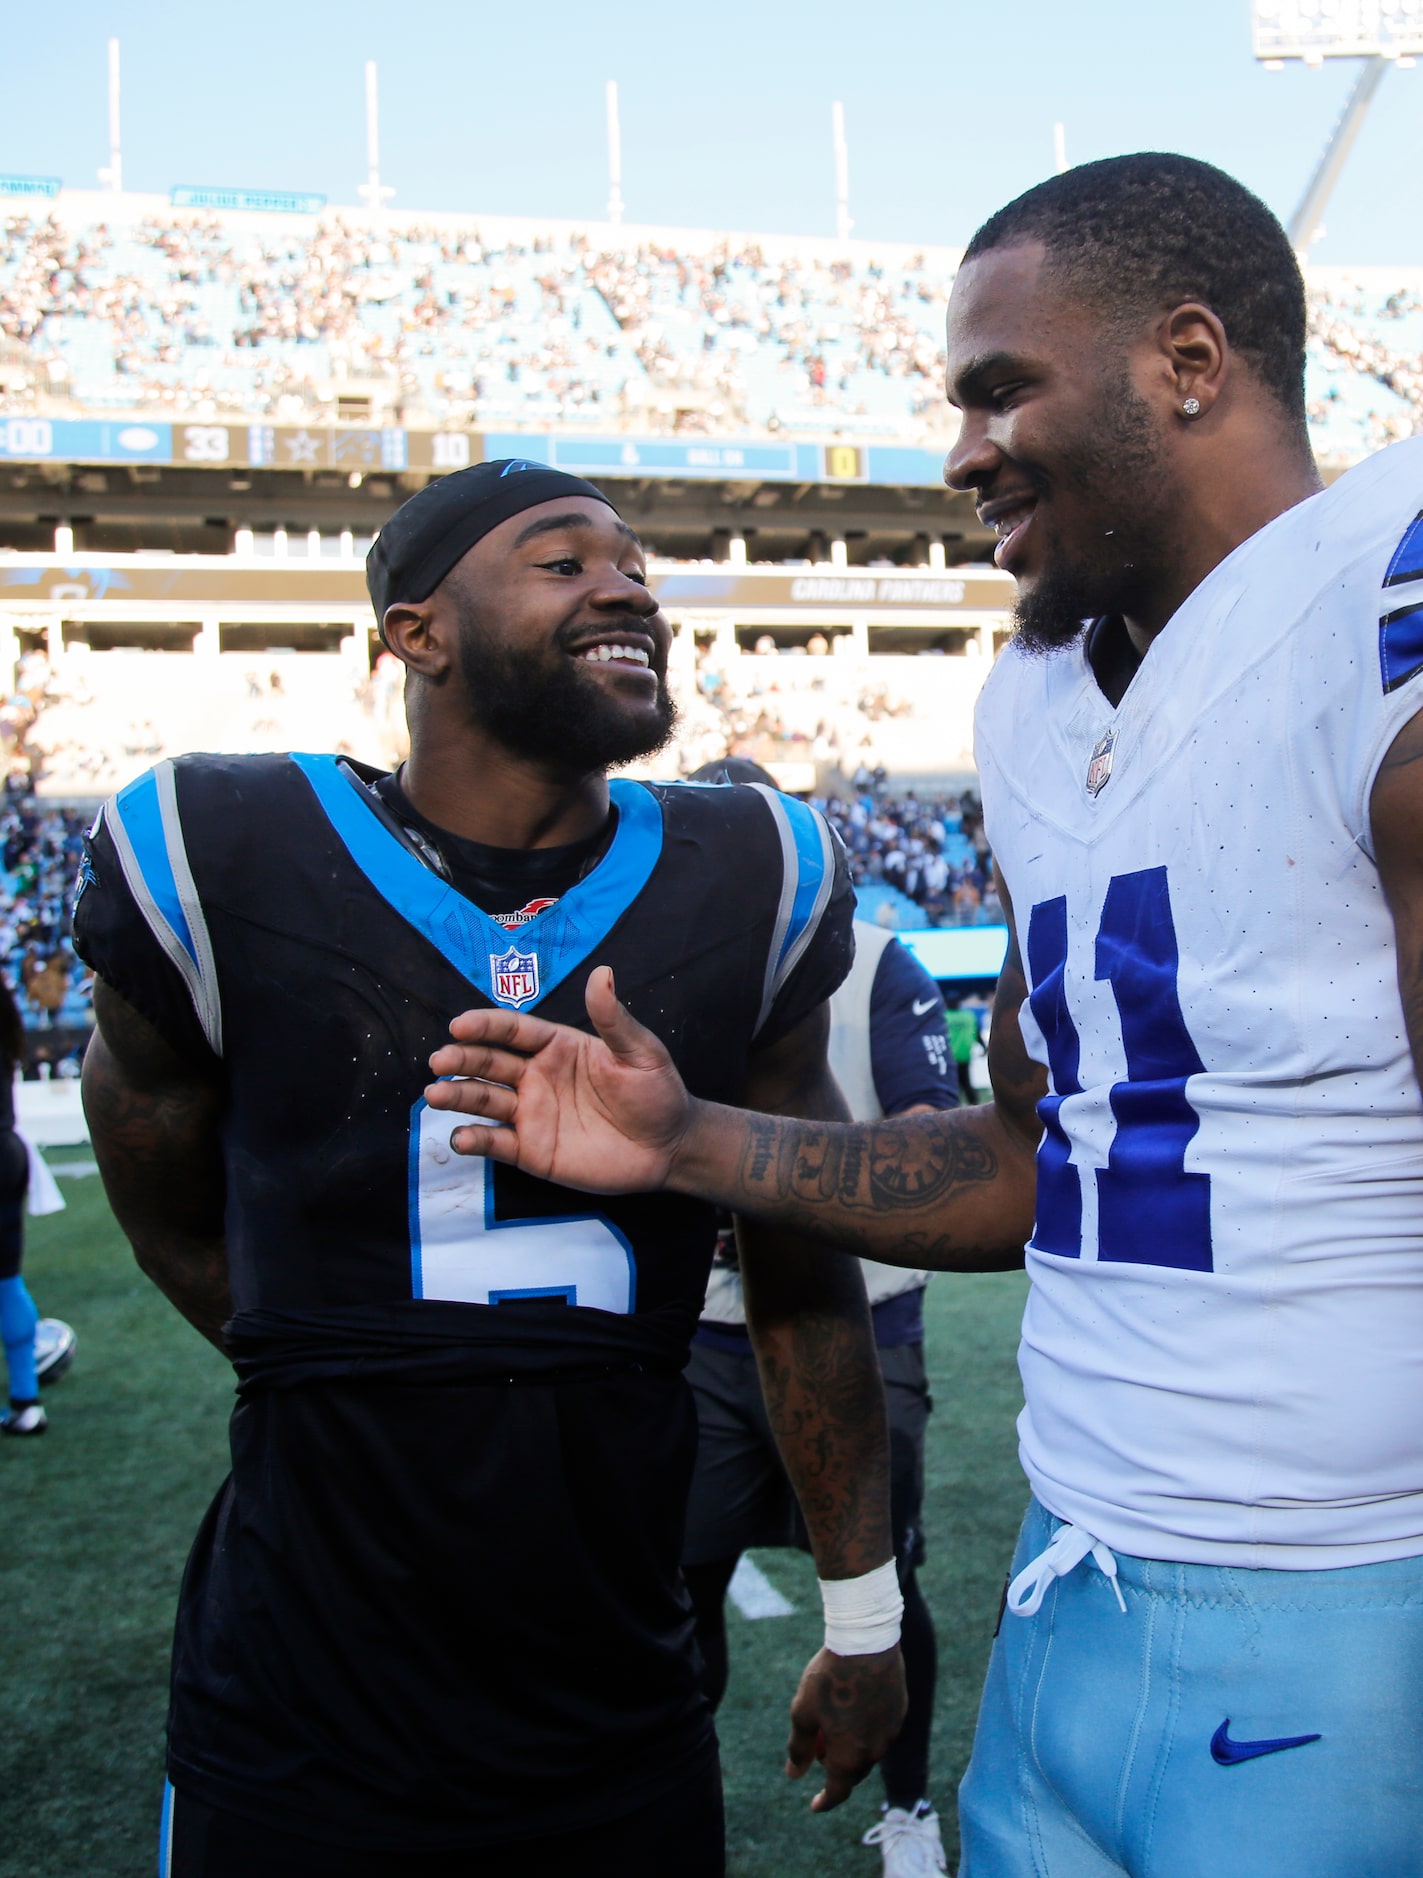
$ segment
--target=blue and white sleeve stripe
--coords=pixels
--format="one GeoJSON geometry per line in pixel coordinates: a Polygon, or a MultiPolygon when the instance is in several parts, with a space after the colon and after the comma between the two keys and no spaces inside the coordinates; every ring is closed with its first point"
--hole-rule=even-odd
{"type": "Polygon", "coordinates": [[[819,928],[834,885],[834,860],[828,828],[821,817],[808,806],[765,785],[752,784],[767,805],[776,823],[782,852],[782,886],[766,968],[757,1031],[764,1025],[776,1000],[819,928]]]}
{"type": "Polygon", "coordinates": [[[177,801],[173,761],[165,759],[107,802],[101,814],[118,853],[127,884],[152,933],[184,979],[203,1031],[215,1054],[222,1054],[222,1019],[216,968],[206,921],[186,853],[177,801]]]}
{"type": "Polygon", "coordinates": [[[1380,622],[1380,660],[1384,693],[1396,690],[1423,669],[1423,513],[1419,513],[1405,533],[1392,558],[1385,577],[1380,622]]]}

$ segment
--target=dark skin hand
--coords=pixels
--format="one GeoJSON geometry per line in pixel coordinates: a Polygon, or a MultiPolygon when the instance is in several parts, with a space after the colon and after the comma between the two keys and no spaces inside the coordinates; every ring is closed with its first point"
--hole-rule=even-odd
{"type": "Polygon", "coordinates": [[[435,1076],[468,1078],[432,1084],[426,1093],[431,1106],[489,1118],[497,1125],[456,1127],[451,1141],[459,1152],[483,1154],[588,1192],[670,1189],[695,1193],[781,1229],[806,1232],[845,1251],[905,1267],[944,1270],[997,1270],[1020,1266],[1033,1221],[1036,1146],[1041,1132],[1035,1105],[1046,1093],[1046,1073],[1027,1056],[1016,1019],[1026,990],[1009,908],[1010,946],[995,998],[988,1059],[996,1100],[991,1104],[872,1123],[800,1121],[690,1099],[660,1043],[622,1009],[606,969],[591,974],[586,997],[595,1037],[504,1010],[468,1011],[450,1025],[454,1041],[430,1059],[435,1076]]]}
{"type": "MultiPolygon", "coordinates": [[[[792,1234],[770,1232],[753,1220],[737,1218],[737,1230],[746,1314],[771,1426],[806,1522],[818,1575],[828,1580],[856,1577],[891,1561],[888,1440],[882,1383],[861,1272],[856,1262],[792,1234]]],[[[786,1773],[799,1779],[819,1760],[825,1783],[811,1803],[814,1812],[838,1806],[877,1762],[902,1725],[907,1703],[902,1659],[897,1648],[875,1655],[840,1657],[823,1648],[808,1665],[792,1704],[786,1773]]],[[[795,1029],[753,1057],[745,1099],[775,1114],[839,1119],[848,1113],[825,1058],[830,1016],[823,1004],[795,1029]]]]}
{"type": "Polygon", "coordinates": [[[225,1181],[218,1130],[224,1096],[215,1073],[205,1076],[173,1051],[156,1030],[101,979],[94,986],[95,1029],[83,1062],[82,1091],[95,1154],[110,1204],[133,1248],[138,1265],[200,1333],[221,1349],[221,1327],[232,1315],[224,1231],[225,1181]]]}

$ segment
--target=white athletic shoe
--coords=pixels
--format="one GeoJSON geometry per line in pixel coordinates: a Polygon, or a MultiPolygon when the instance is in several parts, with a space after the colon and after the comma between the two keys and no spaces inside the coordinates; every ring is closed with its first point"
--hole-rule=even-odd
{"type": "Polygon", "coordinates": [[[43,1385],[53,1383],[61,1378],[72,1364],[77,1346],[77,1336],[71,1326],[61,1320],[42,1317],[37,1324],[35,1334],[35,1354],[37,1379],[43,1385]]]}
{"type": "Polygon", "coordinates": [[[0,1419],[0,1434],[21,1437],[39,1435],[47,1430],[47,1418],[44,1408],[35,1402],[19,1407],[11,1407],[0,1419]]]}
{"type": "Polygon", "coordinates": [[[883,1878],[938,1878],[948,1870],[941,1840],[938,1816],[925,1801],[920,1801],[912,1812],[897,1808],[885,1808],[881,1821],[863,1835],[862,1844],[881,1847],[883,1863],[883,1878]]]}

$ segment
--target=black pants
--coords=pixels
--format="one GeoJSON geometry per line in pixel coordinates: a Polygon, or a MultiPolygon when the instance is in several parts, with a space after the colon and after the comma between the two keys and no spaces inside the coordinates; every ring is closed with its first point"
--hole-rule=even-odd
{"type": "MultiPolygon", "coordinates": [[[[683,1571],[696,1616],[697,1638],[704,1665],[703,1688],[716,1709],[728,1684],[728,1657],[724,1602],[728,1584],[742,1551],[752,1547],[807,1546],[806,1532],[771,1434],[753,1354],[725,1352],[695,1344],[687,1373],[697,1400],[700,1430],[698,1463],[690,1500],[683,1571]]],[[[890,1438],[891,1526],[904,1609],[901,1643],[909,1700],[905,1724],[879,1764],[888,1805],[909,1809],[927,1795],[937,1668],[937,1646],[933,1620],[915,1574],[925,1558],[922,1522],[925,1430],[932,1403],[927,1387],[922,1344],[881,1350],[890,1438]]]]}
{"type": "Polygon", "coordinates": [[[28,1184],[28,1157],[24,1145],[11,1128],[0,1129],[0,1280],[15,1277],[21,1269],[23,1249],[23,1206],[28,1184]]]}
{"type": "MultiPolygon", "coordinates": [[[[305,1838],[174,1794],[164,1878],[390,1878],[417,1870],[421,1878],[603,1878],[722,1878],[726,1869],[720,1764],[713,1753],[662,1796],[617,1820],[495,1848],[457,1852],[411,1849],[408,1853],[343,1848],[305,1838]]],[[[550,1785],[557,1786],[558,1769],[549,1767],[550,1785]]]]}

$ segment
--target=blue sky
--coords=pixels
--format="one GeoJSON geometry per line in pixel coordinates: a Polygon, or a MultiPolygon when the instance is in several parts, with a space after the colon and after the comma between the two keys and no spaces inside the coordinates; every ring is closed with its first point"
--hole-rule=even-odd
{"type": "MultiPolygon", "coordinates": [[[[829,106],[838,96],[847,110],[855,233],[873,239],[962,243],[986,214],[1051,170],[1053,121],[1065,121],[1070,161],[1144,148],[1176,149],[1222,164],[1288,216],[1348,89],[1352,67],[1265,74],[1250,59],[1248,0],[1201,0],[1188,12],[1151,0],[1006,0],[973,6],[957,0],[718,0],[708,7],[643,0],[542,0],[536,5],[356,0],[245,0],[235,8],[72,0],[63,9],[6,7],[3,29],[7,100],[0,121],[0,170],[54,174],[89,187],[105,157],[105,39],[117,34],[123,50],[125,180],[131,188],[161,191],[178,182],[314,190],[348,203],[364,173],[362,61],[380,61],[383,172],[398,207],[594,217],[606,199],[602,87],[609,76],[620,81],[628,220],[830,234],[835,223],[829,106]]],[[[1332,207],[1318,261],[1423,264],[1423,64],[1388,76],[1332,207]]]]}

